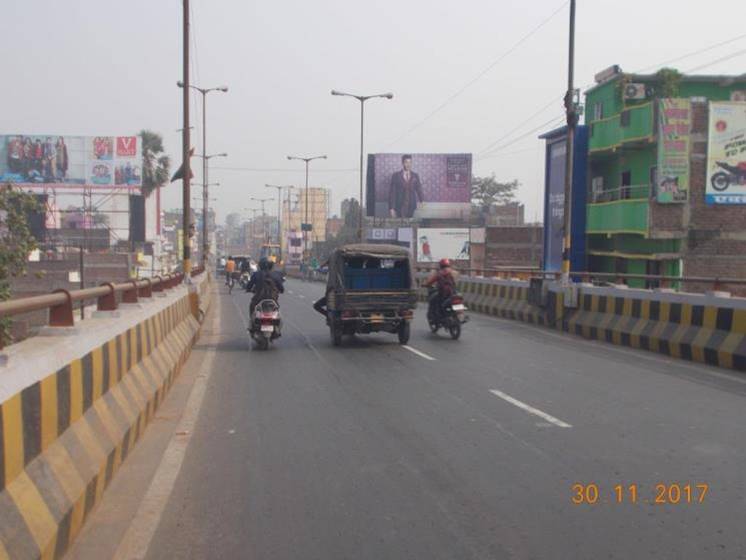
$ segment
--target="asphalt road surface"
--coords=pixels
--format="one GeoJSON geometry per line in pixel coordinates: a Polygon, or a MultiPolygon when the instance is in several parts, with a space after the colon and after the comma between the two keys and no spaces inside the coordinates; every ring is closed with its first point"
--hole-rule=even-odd
{"type": "Polygon", "coordinates": [[[323,319],[310,305],[322,292],[322,285],[290,281],[281,302],[285,326],[282,338],[268,351],[252,350],[244,329],[249,295],[220,288],[220,336],[199,416],[182,465],[150,544],[147,558],[246,558],[263,560],[410,559],[660,559],[746,558],[744,519],[746,505],[746,376],[589,341],[524,324],[473,314],[459,341],[428,332],[422,304],[416,314],[409,348],[400,346],[395,335],[382,334],[345,338],[342,348],[333,347],[323,319]]]}

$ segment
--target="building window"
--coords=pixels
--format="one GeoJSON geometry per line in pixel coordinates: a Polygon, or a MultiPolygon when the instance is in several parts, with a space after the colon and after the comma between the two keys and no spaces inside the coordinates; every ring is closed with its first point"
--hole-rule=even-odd
{"type": "Polygon", "coordinates": [[[620,196],[621,199],[630,199],[631,189],[629,188],[631,185],[631,171],[624,171],[621,173],[620,196]]]}
{"type": "Polygon", "coordinates": [[[631,114],[629,109],[627,109],[622,112],[620,116],[620,126],[623,127],[628,127],[630,124],[630,116],[631,114]]]}
{"type": "Polygon", "coordinates": [[[593,106],[593,120],[599,120],[603,118],[603,102],[595,102],[593,106]]]}

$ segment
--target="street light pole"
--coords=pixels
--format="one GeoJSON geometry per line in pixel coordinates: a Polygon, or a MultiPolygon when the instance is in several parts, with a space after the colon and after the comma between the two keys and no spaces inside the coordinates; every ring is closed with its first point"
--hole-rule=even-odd
{"type": "Polygon", "coordinates": [[[251,200],[257,202],[261,203],[261,208],[263,224],[263,234],[265,241],[263,242],[268,242],[268,234],[266,225],[265,202],[273,200],[270,198],[253,198],[252,196],[251,200]]]}
{"type": "Polygon", "coordinates": [[[309,173],[309,162],[318,159],[327,159],[327,155],[319,155],[321,156],[308,157],[308,158],[293,156],[287,156],[287,160],[297,160],[305,162],[305,229],[302,224],[303,238],[304,242],[303,245],[303,262],[305,263],[307,258],[307,254],[308,226],[309,228],[308,215],[309,204],[308,197],[309,189],[308,185],[309,173]]]}
{"type": "Polygon", "coordinates": [[[574,85],[574,53],[575,31],[575,20],[576,0],[571,0],[570,5],[569,37],[568,80],[567,92],[564,99],[567,121],[566,154],[566,163],[564,187],[563,246],[563,256],[561,281],[563,285],[569,285],[571,280],[570,273],[571,264],[570,259],[571,250],[572,204],[572,192],[574,169],[574,139],[577,120],[574,85]]]}
{"type": "Polygon", "coordinates": [[[183,92],[183,102],[182,163],[184,174],[182,179],[183,191],[183,215],[182,224],[183,232],[182,236],[183,242],[183,270],[185,282],[190,282],[191,260],[189,240],[190,220],[191,209],[190,204],[190,177],[189,154],[190,150],[189,109],[189,96],[188,92],[189,82],[189,42],[190,38],[189,25],[189,17],[190,13],[189,0],[183,0],[183,82],[185,86],[183,92]]]}
{"type": "MultiPolygon", "coordinates": [[[[203,206],[202,257],[201,259],[203,267],[207,265],[207,257],[209,250],[207,220],[208,206],[207,202],[209,195],[206,187],[209,183],[207,175],[208,159],[210,158],[203,155],[203,191],[203,206]]],[[[203,154],[207,154],[206,141],[206,97],[209,92],[214,91],[228,92],[228,86],[221,86],[209,88],[202,88],[192,85],[187,84],[185,88],[185,82],[179,81],[177,85],[183,88],[186,96],[188,96],[188,88],[194,89],[202,94],[203,115],[203,141],[202,146],[203,154]]]]}
{"type": "Polygon", "coordinates": [[[282,215],[281,217],[282,209],[282,189],[289,189],[294,188],[290,185],[275,185],[265,184],[265,188],[276,188],[278,192],[278,243],[282,250],[282,215]]]}
{"type": "Polygon", "coordinates": [[[363,180],[364,158],[364,104],[368,99],[377,98],[393,99],[393,93],[378,94],[366,96],[358,95],[332,90],[330,95],[339,96],[345,96],[354,98],[360,101],[360,146],[359,195],[359,211],[358,238],[359,242],[363,242],[363,180]]]}

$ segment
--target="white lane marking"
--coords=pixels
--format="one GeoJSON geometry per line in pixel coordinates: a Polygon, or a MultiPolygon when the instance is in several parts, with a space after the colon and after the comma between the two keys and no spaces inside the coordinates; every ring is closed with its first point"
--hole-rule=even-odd
{"type": "Polygon", "coordinates": [[[494,389],[489,391],[496,396],[501,398],[506,401],[559,427],[566,428],[571,428],[571,425],[548,414],[508,395],[500,391],[494,389]]]}
{"type": "Polygon", "coordinates": [[[292,295],[293,294],[295,293],[291,290],[288,290],[288,294],[292,295]]]}
{"type": "Polygon", "coordinates": [[[299,294],[298,297],[302,299],[305,299],[305,295],[301,294],[299,294]]]}
{"type": "MultiPolygon", "coordinates": [[[[131,524],[128,528],[114,555],[114,560],[129,560],[145,558],[151,542],[180,471],[187,448],[191,440],[212,372],[220,332],[214,333],[220,326],[220,302],[214,301],[216,306],[211,325],[213,344],[206,354],[200,366],[201,375],[197,375],[177,427],[166,449],[158,468],[131,524]]],[[[217,288],[212,294],[218,295],[217,288]]]]}
{"type": "Polygon", "coordinates": [[[434,361],[437,359],[427,354],[408,345],[402,345],[402,349],[403,348],[427,360],[434,361]]]}

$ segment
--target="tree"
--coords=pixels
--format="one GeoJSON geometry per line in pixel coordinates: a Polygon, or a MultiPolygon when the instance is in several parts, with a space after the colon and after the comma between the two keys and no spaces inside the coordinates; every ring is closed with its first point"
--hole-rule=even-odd
{"type": "Polygon", "coordinates": [[[520,184],[517,179],[510,182],[502,183],[497,181],[494,173],[487,177],[473,177],[471,189],[471,198],[474,203],[478,205],[483,213],[487,213],[493,205],[503,205],[514,201],[516,191],[520,184]]]}
{"type": "MultiPolygon", "coordinates": [[[[34,196],[8,184],[0,188],[0,302],[11,298],[11,278],[19,276],[25,273],[28,256],[36,247],[36,240],[31,233],[28,221],[29,215],[38,210],[38,203],[34,196]]],[[[0,321],[0,338],[4,344],[10,341],[10,322],[7,318],[0,321]]]]}
{"type": "Polygon", "coordinates": [[[164,154],[163,141],[161,135],[155,132],[147,130],[142,130],[140,134],[142,141],[143,175],[142,180],[142,188],[143,194],[146,198],[157,188],[167,183],[170,177],[170,159],[168,155],[164,154]]]}

